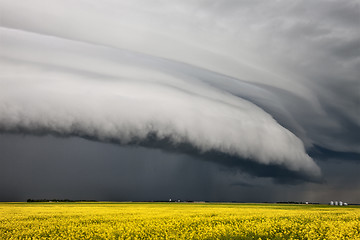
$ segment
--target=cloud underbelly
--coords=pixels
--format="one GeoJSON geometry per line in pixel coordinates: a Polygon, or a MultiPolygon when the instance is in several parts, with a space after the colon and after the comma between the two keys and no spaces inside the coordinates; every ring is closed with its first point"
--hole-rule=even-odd
{"type": "Polygon", "coordinates": [[[320,175],[320,169],[306,153],[303,143],[295,135],[275,121],[272,116],[251,102],[233,94],[223,86],[225,79],[217,80],[216,73],[207,72],[204,81],[190,69],[184,70],[169,60],[162,60],[121,50],[7,29],[2,29],[2,45],[7,47],[2,52],[0,61],[3,67],[0,79],[0,128],[4,131],[21,131],[29,133],[43,132],[56,134],[91,137],[99,141],[116,141],[123,144],[146,141],[151,134],[157,140],[169,139],[170,145],[189,144],[200,152],[214,151],[267,165],[277,165],[312,177],[320,175]],[[210,76],[212,81],[205,80],[210,76]]]}
{"type": "Polygon", "coordinates": [[[313,176],[320,175],[320,170],[307,154],[301,141],[289,131],[278,124],[270,115],[251,103],[240,98],[208,88],[206,94],[215,96],[211,98],[195,93],[194,89],[189,92],[176,88],[153,83],[139,83],[135,81],[125,81],[104,82],[93,80],[79,79],[74,76],[66,75],[66,79],[60,76],[57,80],[53,73],[39,73],[31,76],[32,84],[28,86],[29,79],[13,76],[8,76],[7,81],[2,80],[1,84],[0,105],[0,119],[1,129],[6,131],[19,130],[30,132],[42,131],[64,135],[90,136],[100,141],[116,140],[122,144],[144,140],[151,134],[155,135],[157,140],[168,138],[173,145],[187,143],[202,152],[217,151],[234,156],[248,159],[263,164],[281,165],[293,171],[299,171],[313,176]]]}

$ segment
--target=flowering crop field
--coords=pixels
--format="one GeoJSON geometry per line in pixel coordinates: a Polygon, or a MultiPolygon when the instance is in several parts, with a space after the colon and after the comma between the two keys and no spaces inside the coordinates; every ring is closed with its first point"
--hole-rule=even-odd
{"type": "Polygon", "coordinates": [[[291,205],[269,204],[233,204],[211,203],[119,203],[97,202],[95,203],[0,203],[0,239],[360,239],[360,208],[355,206],[342,207],[319,205],[291,205]]]}

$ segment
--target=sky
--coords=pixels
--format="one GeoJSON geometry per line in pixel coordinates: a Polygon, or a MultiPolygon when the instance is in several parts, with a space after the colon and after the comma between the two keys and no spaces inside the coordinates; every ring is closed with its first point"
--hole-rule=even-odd
{"type": "Polygon", "coordinates": [[[29,198],[120,201],[163,201],[167,200],[261,202],[292,201],[326,202],[340,200],[350,203],[360,203],[360,70],[360,4],[359,0],[279,1],[242,0],[238,1],[201,0],[169,1],[160,0],[106,1],[55,1],[35,0],[31,2],[0,0],[0,201],[24,201],[29,198]]]}

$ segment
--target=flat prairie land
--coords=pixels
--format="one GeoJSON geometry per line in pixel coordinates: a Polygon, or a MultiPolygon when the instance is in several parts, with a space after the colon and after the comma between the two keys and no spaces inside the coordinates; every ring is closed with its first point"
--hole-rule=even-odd
{"type": "Polygon", "coordinates": [[[146,203],[84,202],[82,203],[0,203],[0,239],[353,239],[360,239],[360,207],[356,206],[301,205],[263,204],[205,203],[146,203]]]}

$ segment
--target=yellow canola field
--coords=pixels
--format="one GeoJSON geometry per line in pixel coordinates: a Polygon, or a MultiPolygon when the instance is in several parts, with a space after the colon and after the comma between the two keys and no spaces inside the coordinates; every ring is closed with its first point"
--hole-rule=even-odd
{"type": "Polygon", "coordinates": [[[269,204],[235,204],[197,203],[0,203],[0,239],[360,239],[360,208],[353,206],[340,207],[320,205],[291,205],[269,204]]]}

